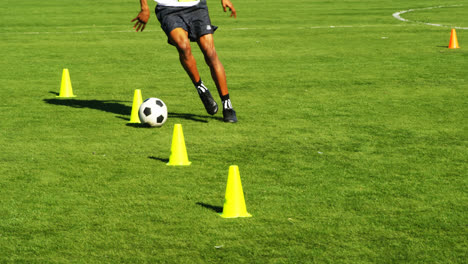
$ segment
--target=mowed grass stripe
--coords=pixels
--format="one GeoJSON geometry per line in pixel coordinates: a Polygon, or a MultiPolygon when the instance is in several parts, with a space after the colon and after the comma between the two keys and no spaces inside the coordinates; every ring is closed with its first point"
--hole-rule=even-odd
{"type": "MultiPolygon", "coordinates": [[[[398,10],[438,5],[435,1],[343,1],[333,2],[293,0],[287,7],[280,1],[234,1],[239,13],[238,20],[230,19],[220,10],[219,2],[208,1],[214,24],[221,26],[215,37],[218,53],[226,68],[231,94],[240,122],[234,125],[224,123],[206,113],[179,62],[175,49],[168,45],[154,16],[146,34],[107,33],[25,35],[1,34],[0,115],[0,262],[104,262],[231,263],[390,262],[444,262],[463,263],[467,252],[467,162],[466,114],[467,110],[466,51],[463,47],[464,31],[458,31],[461,50],[447,50],[450,33],[447,29],[397,21],[390,15],[398,10]],[[160,97],[168,105],[169,119],[161,129],[146,129],[128,125],[134,89],[141,89],[144,97],[160,97]],[[248,211],[254,217],[246,219],[223,219],[217,214],[223,204],[229,164],[239,166],[248,211]],[[182,123],[191,167],[179,168],[165,166],[170,154],[172,130],[175,123],[182,123]],[[69,68],[76,99],[56,100],[63,68],[69,68]],[[349,28],[328,28],[334,25],[353,26],[349,28]]],[[[3,23],[0,32],[77,31],[93,24],[120,31],[138,13],[138,1],[82,1],[70,3],[56,0],[24,1],[15,6],[0,4],[3,22],[17,17],[15,28],[3,23]]],[[[443,12],[428,13],[430,21],[455,21],[461,25],[468,24],[465,16],[443,12]]],[[[194,49],[204,81],[215,94],[209,71],[195,45],[194,49]]]]}

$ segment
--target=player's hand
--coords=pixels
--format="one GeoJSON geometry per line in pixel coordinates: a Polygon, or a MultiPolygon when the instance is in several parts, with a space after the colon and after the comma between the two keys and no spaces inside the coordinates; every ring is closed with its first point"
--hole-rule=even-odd
{"type": "Polygon", "coordinates": [[[149,19],[150,15],[150,14],[149,10],[141,10],[137,17],[130,21],[132,22],[136,21],[135,25],[133,27],[137,32],[141,30],[141,32],[143,31],[149,19]]]}
{"type": "Polygon", "coordinates": [[[228,7],[231,12],[230,18],[231,17],[232,17],[236,18],[237,16],[236,11],[233,5],[230,0],[221,0],[224,12],[227,12],[227,9],[228,7]]]}

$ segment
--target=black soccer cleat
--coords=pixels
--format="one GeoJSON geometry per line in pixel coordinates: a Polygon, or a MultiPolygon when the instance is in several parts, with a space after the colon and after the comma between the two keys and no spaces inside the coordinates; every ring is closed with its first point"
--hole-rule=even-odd
{"type": "Polygon", "coordinates": [[[238,121],[236,116],[236,112],[231,108],[227,108],[229,109],[223,109],[223,118],[224,122],[235,123],[238,121]]]}
{"type": "Polygon", "coordinates": [[[213,98],[210,92],[202,83],[200,86],[196,87],[201,100],[207,112],[211,115],[212,115],[216,114],[218,110],[218,106],[216,102],[213,98]]]}

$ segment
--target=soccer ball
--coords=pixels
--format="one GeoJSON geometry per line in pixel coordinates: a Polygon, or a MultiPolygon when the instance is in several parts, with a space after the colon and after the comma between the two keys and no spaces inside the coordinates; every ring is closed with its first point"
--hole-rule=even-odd
{"type": "Polygon", "coordinates": [[[160,127],[166,122],[167,118],[167,108],[165,104],[161,99],[155,98],[148,98],[142,103],[139,109],[139,118],[142,123],[146,123],[152,127],[160,127]]]}

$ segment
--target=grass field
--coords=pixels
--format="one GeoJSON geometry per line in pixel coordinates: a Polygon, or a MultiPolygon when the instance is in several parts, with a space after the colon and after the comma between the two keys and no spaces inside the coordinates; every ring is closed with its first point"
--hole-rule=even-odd
{"type": "MultiPolygon", "coordinates": [[[[224,13],[218,1],[208,0],[213,25],[220,26],[214,37],[218,53],[226,69],[231,97],[239,119],[237,124],[223,124],[220,113],[212,117],[206,114],[195,90],[179,63],[176,50],[167,44],[154,13],[144,33],[134,33],[130,22],[139,12],[139,1],[6,0],[0,3],[0,98],[0,263],[402,263],[465,263],[468,255],[468,149],[468,82],[468,4],[463,1],[344,0],[332,1],[233,0],[239,16],[234,20],[224,13]],[[169,118],[164,127],[152,129],[128,124],[135,89],[141,89],[144,98],[155,97],[163,99],[168,106],[169,118]],[[223,205],[229,165],[239,165],[249,218],[223,219],[218,214],[223,205]],[[193,165],[185,167],[165,166],[170,154],[173,126],[180,123],[183,127],[188,156],[193,165]],[[57,100],[63,68],[69,68],[75,99],[57,100]],[[456,27],[460,49],[448,49],[451,27],[456,27]],[[394,19],[393,12],[415,9],[402,15],[408,22],[394,19]],[[444,26],[430,26],[423,23],[436,23],[444,26]]],[[[216,94],[208,69],[197,49],[196,55],[202,77],[209,88],[216,94]]]]}

